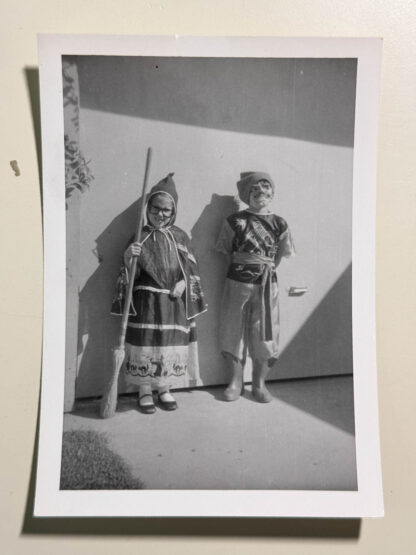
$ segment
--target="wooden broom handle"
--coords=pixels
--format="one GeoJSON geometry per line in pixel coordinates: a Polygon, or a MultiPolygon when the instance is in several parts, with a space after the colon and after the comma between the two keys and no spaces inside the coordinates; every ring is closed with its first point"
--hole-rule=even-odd
{"type": "MultiPolygon", "coordinates": [[[[128,288],[123,311],[118,348],[124,349],[125,339],[127,328],[128,319],[131,301],[132,299],[133,289],[137,266],[137,256],[134,256],[131,262],[129,272],[129,279],[128,288]]],[[[138,220],[135,237],[135,242],[140,241],[141,233],[144,217],[144,213],[146,205],[146,197],[149,171],[152,155],[152,150],[150,146],[147,151],[147,155],[145,172],[142,191],[142,199],[140,206],[138,220]]]]}

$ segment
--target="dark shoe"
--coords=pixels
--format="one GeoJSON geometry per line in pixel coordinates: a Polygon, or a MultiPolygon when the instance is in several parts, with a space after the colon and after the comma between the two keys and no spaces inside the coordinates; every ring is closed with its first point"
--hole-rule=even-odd
{"type": "Polygon", "coordinates": [[[163,409],[168,411],[172,411],[177,409],[177,404],[176,400],[163,400],[163,395],[168,392],[163,392],[165,393],[159,393],[158,396],[158,400],[160,405],[163,409]]]}
{"type": "Polygon", "coordinates": [[[143,395],[139,397],[138,401],[138,405],[141,412],[145,414],[153,414],[156,410],[156,408],[153,402],[153,395],[149,393],[143,395]],[[141,403],[142,399],[148,398],[149,396],[152,400],[152,403],[148,403],[144,404],[141,403]]]}

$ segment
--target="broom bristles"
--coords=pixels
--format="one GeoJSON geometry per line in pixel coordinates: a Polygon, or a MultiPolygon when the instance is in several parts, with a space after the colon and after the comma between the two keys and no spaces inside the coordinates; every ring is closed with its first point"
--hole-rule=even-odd
{"type": "Polygon", "coordinates": [[[118,393],[118,380],[120,369],[124,359],[125,353],[124,347],[120,347],[113,350],[113,363],[112,374],[107,384],[107,386],[102,397],[100,407],[100,416],[103,418],[108,418],[113,416],[116,410],[118,393]]]}
{"type": "Polygon", "coordinates": [[[117,402],[117,392],[116,387],[110,387],[108,391],[105,392],[102,398],[100,406],[100,416],[105,419],[112,417],[115,413],[117,402]]]}

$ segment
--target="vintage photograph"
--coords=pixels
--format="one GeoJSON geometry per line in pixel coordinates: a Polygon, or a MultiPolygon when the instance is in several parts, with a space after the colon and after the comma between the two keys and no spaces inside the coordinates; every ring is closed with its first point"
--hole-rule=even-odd
{"type": "Polygon", "coordinates": [[[250,59],[174,57],[64,56],[62,62],[65,133],[67,281],[65,411],[61,475],[62,489],[312,489],[353,490],[357,489],[354,430],[351,285],[352,189],[357,59],[250,59]],[[123,309],[127,317],[122,334],[123,309]]]}
{"type": "MultiPolygon", "coordinates": [[[[192,49],[192,41],[181,50],[172,37],[162,48],[113,49],[57,48],[61,55],[53,58],[54,75],[59,74],[53,109],[60,126],[54,137],[56,175],[60,176],[59,202],[60,222],[66,266],[56,299],[63,301],[62,321],[61,416],[41,428],[40,444],[53,426],[55,494],[65,505],[50,510],[55,514],[100,514],[95,490],[121,501],[114,514],[202,514],[188,499],[218,501],[217,492],[230,502],[208,514],[238,514],[238,498],[246,508],[254,498],[255,515],[343,514],[342,504],[336,504],[331,495],[348,500],[350,513],[361,510],[351,495],[363,496],[361,476],[373,465],[372,454],[364,458],[356,439],[363,421],[363,397],[376,395],[375,389],[363,390],[362,333],[357,341],[357,311],[352,308],[362,297],[359,274],[366,271],[353,246],[369,244],[356,207],[363,190],[357,195],[366,151],[357,132],[359,108],[358,55],[331,55],[331,47],[307,56],[307,42],[292,55],[256,51],[252,56],[225,48],[192,49]],[[180,501],[172,510],[151,504],[170,491],[180,501]],[[296,509],[282,509],[285,494],[292,495],[296,509]],[[268,505],[253,496],[268,495],[268,505]],[[304,508],[302,499],[309,500],[313,509],[304,508]]],[[[367,342],[370,370],[373,359],[372,344],[367,342]]],[[[49,80],[45,69],[41,94],[49,80]]],[[[53,234],[53,226],[46,223],[47,235],[53,234]]]]}

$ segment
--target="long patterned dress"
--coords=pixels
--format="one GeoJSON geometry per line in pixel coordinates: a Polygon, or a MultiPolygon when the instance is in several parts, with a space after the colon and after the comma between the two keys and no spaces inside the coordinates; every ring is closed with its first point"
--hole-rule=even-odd
{"type": "MultiPolygon", "coordinates": [[[[138,386],[149,383],[154,389],[192,387],[201,385],[199,370],[195,317],[206,310],[195,258],[191,250],[190,241],[185,232],[175,226],[157,229],[145,225],[141,236],[142,248],[138,261],[138,272],[135,279],[132,304],[126,335],[126,353],[124,372],[127,383],[138,386]],[[187,287],[180,298],[172,298],[169,293],[176,283],[184,279],[187,287]]],[[[113,303],[112,313],[121,315],[126,287],[126,272],[124,268],[119,280],[117,296],[113,303]]]]}

